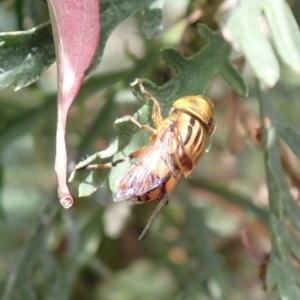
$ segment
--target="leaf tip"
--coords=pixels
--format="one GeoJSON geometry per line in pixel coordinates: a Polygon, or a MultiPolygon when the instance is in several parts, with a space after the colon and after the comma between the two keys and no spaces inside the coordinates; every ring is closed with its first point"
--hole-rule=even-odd
{"type": "Polygon", "coordinates": [[[214,32],[206,25],[202,23],[198,24],[197,23],[197,28],[199,33],[206,42],[207,42],[211,39],[214,34],[214,32]]]}
{"type": "Polygon", "coordinates": [[[75,170],[73,170],[69,177],[68,182],[72,182],[74,180],[75,176],[76,167],[75,166],[75,170]]]}
{"type": "Polygon", "coordinates": [[[136,78],[131,84],[130,82],[130,87],[132,88],[136,86],[140,80],[141,79],[136,78]]]}
{"type": "Polygon", "coordinates": [[[66,209],[69,209],[73,204],[73,197],[72,199],[71,195],[67,195],[65,196],[61,198],[60,197],[60,202],[62,206],[66,209]]]}

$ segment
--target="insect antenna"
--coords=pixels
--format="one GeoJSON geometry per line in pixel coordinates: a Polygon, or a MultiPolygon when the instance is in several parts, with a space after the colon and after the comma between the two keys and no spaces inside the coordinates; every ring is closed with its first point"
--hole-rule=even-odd
{"type": "Polygon", "coordinates": [[[169,199],[167,195],[165,195],[159,202],[159,203],[154,211],[150,217],[143,231],[139,237],[138,240],[141,240],[143,237],[147,232],[150,227],[160,212],[163,207],[164,206],[168,203],[169,199]]]}

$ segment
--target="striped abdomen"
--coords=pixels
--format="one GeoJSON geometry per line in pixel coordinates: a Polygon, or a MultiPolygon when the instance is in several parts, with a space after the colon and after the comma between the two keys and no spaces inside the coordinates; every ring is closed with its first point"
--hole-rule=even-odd
{"type": "Polygon", "coordinates": [[[179,144],[176,153],[176,161],[184,175],[186,177],[193,171],[205,148],[206,141],[208,136],[207,130],[200,120],[185,112],[177,111],[177,131],[179,144]]]}

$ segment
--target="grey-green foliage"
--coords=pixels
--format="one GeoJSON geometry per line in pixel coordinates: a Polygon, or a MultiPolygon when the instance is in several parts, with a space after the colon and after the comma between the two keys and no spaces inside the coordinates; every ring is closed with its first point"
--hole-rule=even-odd
{"type": "MultiPolygon", "coordinates": [[[[49,228],[49,223],[57,211],[57,206],[52,203],[50,208],[46,207],[41,216],[40,221],[27,244],[16,259],[5,280],[1,285],[1,297],[6,300],[19,299],[35,299],[36,295],[34,285],[33,274],[35,270],[41,268],[43,273],[49,280],[45,293],[45,299],[69,299],[71,291],[79,269],[94,256],[101,239],[99,232],[93,229],[99,228],[99,215],[102,211],[101,207],[97,210],[93,209],[88,213],[89,217],[88,221],[79,232],[80,237],[76,237],[78,244],[73,245],[72,253],[68,253],[68,258],[57,266],[52,257],[47,255],[44,247],[49,228]],[[91,248],[91,239],[95,247],[91,248]],[[41,267],[45,258],[47,262],[41,267]]],[[[50,24],[45,24],[29,31],[16,33],[0,33],[0,87],[4,88],[10,84],[15,83],[15,90],[21,89],[36,80],[40,75],[54,60],[54,47],[50,24]]],[[[107,39],[115,27],[121,22],[135,12],[153,2],[149,0],[124,1],[103,0],[101,6],[102,36],[96,58],[90,72],[99,64],[107,39]]],[[[55,106],[55,100],[52,96],[48,98],[40,107],[20,114],[7,126],[1,128],[0,148],[5,146],[13,139],[23,134],[36,125],[39,119],[43,117],[45,113],[55,106]]],[[[81,90],[79,98],[83,99],[94,90],[98,91],[102,84],[110,84],[112,79],[106,75],[102,81],[92,83],[85,89],[81,90]]],[[[147,20],[149,30],[158,33],[157,28],[161,26],[157,22],[151,27],[152,20],[147,20]]],[[[76,233],[77,228],[73,223],[67,237],[68,239],[76,233]]],[[[112,77],[114,81],[120,74],[112,77]]],[[[68,245],[73,243],[68,240],[68,245]]]]}
{"type": "Polygon", "coordinates": [[[15,87],[15,91],[29,85],[38,79],[42,72],[46,70],[55,60],[55,54],[51,28],[50,24],[48,23],[23,32],[0,33],[0,89],[3,89],[13,83],[15,87]]]}
{"type": "Polygon", "coordinates": [[[28,281],[28,278],[30,278],[37,263],[45,251],[44,247],[46,234],[52,216],[57,208],[57,206],[53,206],[51,207],[46,207],[43,213],[43,218],[40,223],[34,231],[29,242],[28,242],[27,246],[22,249],[11,268],[9,273],[7,276],[5,284],[1,290],[1,299],[5,300],[16,299],[32,299],[33,289],[32,282],[28,281]],[[19,297],[22,295],[22,298],[19,297]]]}
{"type": "MultiPolygon", "coordinates": [[[[173,102],[177,99],[188,94],[192,95],[203,94],[208,83],[215,74],[219,73],[236,92],[242,95],[246,96],[248,92],[244,80],[234,67],[229,62],[230,47],[224,41],[219,33],[213,32],[204,25],[200,25],[198,29],[206,44],[201,50],[191,57],[185,57],[178,51],[172,48],[164,49],[162,55],[167,64],[177,73],[169,82],[160,87],[149,81],[142,81],[145,87],[159,102],[161,106],[163,116],[167,116],[169,110],[173,102]]],[[[118,159],[128,154],[147,143],[147,136],[142,132],[125,117],[116,121],[114,125],[118,133],[118,139],[106,150],[95,154],[86,160],[79,163],[76,168],[81,168],[89,164],[102,163],[118,159]]],[[[116,181],[119,177],[128,167],[128,163],[122,163],[110,170],[101,170],[93,171],[79,170],[72,173],[70,181],[74,180],[80,182],[79,191],[79,196],[87,196],[94,192],[108,175],[111,189],[114,190],[116,181]]],[[[151,104],[134,85],[132,91],[140,100],[147,102],[138,111],[134,116],[141,124],[146,124],[151,121],[150,117],[152,108],[151,104]]]]}
{"type": "MultiPolygon", "coordinates": [[[[40,76],[55,60],[55,50],[50,22],[25,31],[19,32],[8,32],[0,33],[0,89],[3,89],[13,83],[16,91],[29,85],[37,80],[40,76]]],[[[117,25],[134,13],[152,4],[154,5],[149,7],[147,11],[147,16],[151,13],[151,16],[157,16],[153,18],[146,17],[144,27],[148,36],[158,35],[162,27],[161,23],[162,7],[163,0],[154,6],[158,1],[150,0],[130,0],[125,2],[122,0],[102,0],[100,4],[101,38],[99,45],[93,62],[86,75],[90,75],[100,64],[104,49],[108,38],[117,25]]]]}
{"type": "Polygon", "coordinates": [[[280,161],[276,137],[276,132],[278,132],[284,141],[288,144],[295,154],[299,156],[299,149],[294,145],[296,140],[298,144],[300,139],[300,134],[294,130],[291,126],[278,115],[272,107],[271,100],[260,94],[261,117],[264,127],[263,133],[266,176],[269,195],[269,205],[270,209],[269,213],[270,227],[272,234],[272,249],[268,263],[266,279],[266,284],[268,291],[276,287],[282,299],[298,299],[300,296],[300,276],[293,262],[292,256],[299,260],[300,246],[296,233],[300,231],[300,221],[299,223],[300,210],[299,206],[295,201],[290,193],[289,187],[280,161]]]}
{"type": "Polygon", "coordinates": [[[66,244],[66,256],[64,260],[60,261],[55,260],[52,254],[45,250],[46,239],[52,224],[53,219],[59,215],[59,207],[54,196],[49,204],[43,210],[41,215],[40,222],[34,230],[27,244],[18,254],[7,276],[3,286],[1,286],[1,299],[6,300],[29,299],[36,299],[35,289],[33,275],[37,271],[45,275],[46,280],[45,289],[42,293],[44,296],[40,299],[52,299],[59,300],[70,299],[74,282],[81,267],[86,264],[94,257],[102,237],[101,232],[94,229],[99,227],[99,218],[102,212],[102,207],[86,206],[88,216],[80,225],[75,223],[73,218],[70,212],[64,212],[63,217],[64,228],[66,232],[67,239],[66,244]]]}
{"type": "Polygon", "coordinates": [[[228,270],[216,252],[211,246],[208,240],[209,236],[208,228],[203,220],[202,211],[195,209],[195,207],[192,203],[187,187],[179,191],[183,206],[186,214],[187,222],[190,227],[195,229],[193,233],[194,237],[194,242],[197,252],[202,259],[203,263],[203,266],[207,273],[207,292],[211,299],[215,300],[220,299],[227,299],[229,294],[230,281],[227,275],[228,270]]]}
{"type": "Polygon", "coordinates": [[[148,37],[152,37],[158,35],[162,30],[162,21],[163,15],[162,15],[164,0],[156,0],[146,9],[145,16],[145,20],[142,27],[144,34],[148,37]]]}
{"type": "MultiPolygon", "coordinates": [[[[87,72],[87,75],[91,74],[99,64],[101,60],[106,43],[108,38],[117,25],[126,19],[131,15],[144,8],[148,8],[149,11],[153,11],[151,5],[158,0],[131,0],[127,1],[119,0],[105,0],[100,2],[101,37],[99,45],[93,62],[91,66],[87,72]]],[[[162,18],[158,18],[152,19],[146,18],[144,27],[148,28],[147,34],[151,35],[151,34],[155,35],[159,33],[156,27],[161,27],[162,18]],[[150,27],[152,30],[151,32],[150,27]]],[[[162,15],[161,8],[163,7],[159,6],[160,7],[155,7],[156,9],[155,15],[159,14],[162,15]]]]}
{"type": "Polygon", "coordinates": [[[224,34],[233,45],[241,48],[259,80],[269,86],[274,86],[278,80],[280,75],[280,60],[296,73],[299,73],[300,67],[300,36],[298,26],[294,18],[290,8],[285,0],[240,0],[233,4],[219,19],[224,34]]]}
{"type": "MultiPolygon", "coordinates": [[[[259,209],[249,200],[239,196],[235,193],[213,183],[213,188],[206,185],[202,187],[222,196],[256,215],[266,223],[268,219],[272,233],[272,249],[267,272],[266,283],[268,290],[277,287],[281,299],[300,299],[299,274],[293,263],[293,257],[300,261],[300,244],[296,233],[300,230],[299,206],[291,196],[279,158],[276,140],[277,132],[296,155],[300,158],[300,134],[274,110],[271,104],[272,99],[267,99],[264,95],[261,102],[262,110],[262,120],[271,120],[265,124],[264,135],[264,147],[267,181],[270,200],[270,208],[269,219],[264,210],[259,209]]],[[[281,59],[295,71],[299,70],[299,33],[288,7],[284,1],[243,0],[239,11],[233,13],[241,14],[231,25],[233,30],[241,30],[238,36],[247,58],[252,65],[257,76],[262,82],[272,85],[279,77],[278,59],[274,54],[276,49],[281,59]],[[274,46],[262,35],[258,26],[258,18],[265,12],[274,42],[274,46]]],[[[157,86],[149,81],[143,80],[145,86],[160,102],[165,117],[174,100],[183,95],[203,93],[209,81],[216,73],[220,73],[233,89],[242,95],[246,95],[246,88],[243,80],[233,67],[228,62],[230,48],[219,35],[202,26],[199,30],[207,45],[193,56],[186,58],[174,49],[167,49],[162,52],[163,58],[176,73],[175,77],[163,86],[157,86]]],[[[92,208],[84,214],[91,219],[79,229],[72,223],[67,235],[69,239],[73,236],[73,248],[68,257],[45,273],[49,283],[46,293],[47,299],[66,299],[70,296],[75,278],[80,268],[94,256],[101,241],[101,233],[94,229],[99,227],[99,213],[92,208]],[[90,239],[94,242],[91,250],[90,239]]],[[[33,282],[25,279],[31,278],[40,258],[48,259],[47,268],[51,259],[45,257],[44,245],[49,223],[46,218],[53,214],[45,210],[42,214],[41,221],[28,244],[9,273],[3,288],[5,299],[18,299],[21,294],[27,299],[35,299],[33,282]]],[[[147,35],[157,33],[160,27],[161,11],[156,8],[161,6],[161,1],[101,1],[102,30],[103,38],[100,45],[97,59],[90,71],[99,63],[107,38],[116,25],[134,12],[145,6],[149,7],[145,17],[149,21],[156,21],[145,30],[147,35]]],[[[115,122],[118,138],[107,150],[96,154],[78,165],[83,166],[90,163],[99,163],[113,160],[124,156],[147,142],[147,137],[134,126],[124,117],[115,122]]],[[[209,246],[206,228],[196,213],[194,206],[187,201],[184,205],[188,216],[188,222],[198,239],[197,248],[200,255],[207,264],[204,269],[205,276],[215,280],[211,286],[210,281],[206,282],[208,287],[222,287],[223,295],[223,264],[209,246]]],[[[5,83],[18,82],[16,88],[24,87],[37,77],[46,65],[45,61],[37,68],[38,72],[29,72],[28,67],[35,64],[35,56],[30,56],[31,62],[25,59],[29,53],[36,45],[31,43],[32,36],[25,33],[18,38],[5,34],[11,46],[23,39],[26,47],[19,70],[15,64],[10,66],[17,77],[4,77],[9,79],[5,83]]],[[[109,175],[110,187],[114,188],[116,179],[129,165],[122,164],[110,171],[100,172],[77,171],[71,176],[80,183],[80,195],[91,194],[109,175]]],[[[20,123],[13,122],[5,128],[7,135],[0,134],[0,148],[4,146],[11,140],[11,136],[20,136],[26,129],[23,122],[31,126],[25,115],[18,118],[20,123]]],[[[142,123],[150,122],[151,103],[142,95],[137,88],[133,86],[133,93],[146,104],[134,115],[142,123]]],[[[221,299],[215,289],[209,289],[212,299],[221,299]]],[[[54,98],[50,98],[40,112],[53,105],[54,98]]],[[[46,43],[50,57],[54,55],[53,45],[46,43]]],[[[36,111],[34,115],[26,116],[36,118],[41,114],[36,111]]],[[[0,63],[4,66],[3,55],[0,55],[0,63]]],[[[6,63],[11,63],[12,59],[6,56],[6,63]]],[[[85,206],[91,205],[92,201],[88,201],[85,206]]],[[[198,287],[199,283],[195,278],[195,283],[198,287]]],[[[42,30],[49,28],[41,26],[42,30]]],[[[99,83],[105,85],[104,80],[99,83]]],[[[113,82],[111,79],[107,85],[113,82]]]]}

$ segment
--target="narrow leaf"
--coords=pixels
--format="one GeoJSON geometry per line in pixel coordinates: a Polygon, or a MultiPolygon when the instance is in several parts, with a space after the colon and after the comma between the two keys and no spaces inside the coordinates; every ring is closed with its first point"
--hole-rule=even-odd
{"type": "MultiPolygon", "coordinates": [[[[280,160],[277,145],[275,131],[275,126],[284,133],[282,136],[284,140],[291,142],[293,146],[299,140],[291,141],[291,137],[296,131],[290,126],[284,127],[288,123],[277,115],[270,102],[270,99],[263,99],[263,110],[266,120],[269,120],[266,125],[264,133],[266,141],[265,150],[267,178],[268,188],[269,192],[270,206],[272,213],[276,214],[278,218],[283,219],[283,213],[284,207],[289,218],[295,227],[300,231],[300,223],[299,219],[300,213],[300,208],[291,195],[280,160]],[[274,120],[276,122],[268,124],[274,120]]],[[[296,149],[296,153],[298,153],[299,149],[296,149]]]]}
{"type": "Polygon", "coordinates": [[[201,188],[209,191],[215,194],[220,196],[230,202],[242,208],[246,212],[253,214],[262,222],[266,225],[269,224],[269,219],[268,212],[258,207],[254,204],[252,199],[248,197],[230,189],[223,184],[217,182],[201,181],[190,178],[189,181],[192,187],[201,188]]]}
{"type": "Polygon", "coordinates": [[[290,8],[288,4],[285,0],[265,0],[264,7],[263,11],[264,11],[268,24],[268,26],[271,32],[276,49],[280,56],[283,61],[293,70],[298,73],[300,72],[300,55],[299,51],[300,47],[300,35],[298,26],[295,20],[290,8]]]}
{"type": "Polygon", "coordinates": [[[262,10],[264,1],[258,0],[240,0],[238,5],[234,6],[219,17],[219,21],[224,38],[233,45],[236,49],[241,48],[259,80],[263,82],[270,87],[275,85],[279,78],[279,64],[271,45],[261,28],[260,23],[260,19],[262,19],[262,10]]]}
{"type": "Polygon", "coordinates": [[[199,256],[202,258],[206,272],[207,272],[211,281],[213,281],[213,288],[209,289],[211,299],[230,299],[228,296],[228,285],[227,278],[225,274],[225,268],[222,262],[218,256],[212,248],[209,243],[208,236],[208,232],[206,226],[203,221],[203,217],[201,215],[201,211],[197,210],[192,206],[186,184],[183,184],[180,186],[184,188],[179,189],[179,196],[182,200],[186,215],[186,219],[189,224],[189,227],[195,229],[193,233],[195,244],[199,253],[199,256]]]}
{"type": "Polygon", "coordinates": [[[266,284],[269,291],[276,286],[282,299],[296,299],[300,297],[300,291],[299,284],[300,278],[298,273],[292,263],[290,252],[295,250],[295,245],[290,244],[290,237],[285,231],[290,230],[285,221],[286,217],[290,220],[292,225],[299,231],[300,227],[299,222],[300,210],[299,205],[295,202],[290,193],[280,160],[277,147],[276,132],[274,125],[270,117],[270,105],[269,100],[262,97],[259,87],[257,82],[261,112],[261,117],[263,124],[263,144],[265,155],[265,163],[268,189],[269,193],[270,215],[270,226],[272,234],[272,249],[267,269],[266,284]]]}
{"type": "Polygon", "coordinates": [[[68,110],[79,90],[87,70],[91,64],[98,45],[100,34],[99,5],[98,0],[86,0],[82,1],[70,0],[50,0],[48,1],[56,50],[58,73],[58,113],[56,143],[56,148],[55,169],[58,181],[58,195],[61,203],[66,209],[72,205],[73,201],[66,183],[67,163],[67,157],[65,141],[66,122],[68,110]]]}
{"type": "Polygon", "coordinates": [[[271,103],[271,99],[269,98],[265,103],[265,105],[267,109],[268,115],[276,128],[277,131],[280,136],[287,144],[298,158],[300,159],[300,133],[288,122],[284,119],[276,112],[271,103]]]}
{"type": "Polygon", "coordinates": [[[48,229],[50,221],[55,214],[57,210],[57,205],[51,205],[44,208],[40,221],[33,233],[33,234],[25,248],[20,252],[7,275],[5,284],[1,294],[3,300],[7,300],[18,299],[22,293],[23,289],[27,286],[28,282],[28,278],[32,278],[32,273],[36,262],[41,256],[44,251],[45,251],[44,246],[45,241],[46,233],[48,229]]]}

